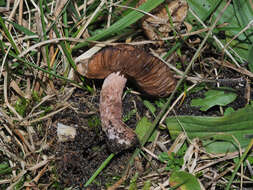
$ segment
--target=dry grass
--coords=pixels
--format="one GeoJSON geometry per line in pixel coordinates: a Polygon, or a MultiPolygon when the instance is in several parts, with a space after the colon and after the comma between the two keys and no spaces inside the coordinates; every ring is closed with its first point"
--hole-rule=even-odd
{"type": "MultiPolygon", "coordinates": [[[[202,82],[210,82],[219,86],[218,78],[223,77],[220,70],[225,70],[234,73],[231,79],[235,80],[240,76],[247,79],[244,96],[248,104],[250,101],[252,72],[243,67],[238,61],[241,57],[232,55],[229,50],[230,41],[226,44],[222,43],[218,36],[212,35],[211,39],[215,40],[223,48],[222,52],[213,48],[211,44],[205,43],[214,28],[223,26],[214,24],[210,27],[206,26],[194,12],[196,20],[202,24],[203,28],[193,32],[187,31],[180,35],[166,37],[162,40],[172,42],[169,46],[165,44],[160,48],[153,48],[157,41],[149,40],[141,33],[142,29],[133,29],[111,37],[106,36],[106,40],[95,39],[89,40],[88,27],[93,33],[98,32],[96,28],[110,28],[111,24],[123,17],[121,13],[131,5],[122,4],[123,0],[116,2],[103,0],[99,1],[92,0],[86,1],[52,1],[45,6],[45,1],[21,0],[14,1],[8,0],[6,6],[0,8],[1,22],[1,48],[0,94],[0,189],[52,189],[62,187],[57,174],[54,163],[57,158],[53,150],[57,137],[51,139],[48,134],[50,129],[54,126],[54,116],[68,108],[77,112],[77,108],[73,106],[69,100],[76,89],[83,89],[84,96],[93,92],[97,93],[95,86],[83,85],[80,78],[75,73],[75,58],[95,44],[102,46],[122,43],[150,47],[154,55],[158,57],[173,70],[177,73],[176,77],[180,80],[177,91],[172,94],[178,96],[170,99],[167,107],[165,106],[155,120],[153,127],[166,125],[164,121],[168,115],[174,115],[173,110],[183,105],[186,93],[202,82]],[[164,55],[174,47],[179,47],[180,51],[173,53],[164,60],[164,55]],[[77,44],[85,42],[86,38],[90,42],[89,47],[86,43],[83,48],[75,49],[77,44]],[[183,91],[181,85],[187,79],[187,90],[183,91]],[[200,66],[201,70],[192,68],[194,64],[200,66]],[[176,67],[175,61],[180,62],[182,67],[176,67]],[[206,34],[204,40],[197,35],[206,34]],[[178,59],[180,52],[186,55],[178,59]],[[190,63],[186,66],[181,64],[186,62],[190,63]],[[181,38],[180,45],[176,45],[181,38]],[[206,63],[213,62],[211,66],[206,63]]],[[[150,189],[158,190],[169,188],[169,178],[171,170],[166,170],[167,164],[160,161],[159,156],[162,152],[166,152],[170,155],[175,154],[183,150],[179,158],[174,158],[174,160],[183,158],[183,164],[179,165],[181,169],[197,176],[203,185],[205,189],[224,189],[234,173],[236,174],[230,188],[252,189],[252,182],[253,170],[249,160],[242,162],[238,172],[236,162],[242,156],[245,149],[233,153],[211,154],[204,150],[200,139],[189,139],[185,133],[180,134],[177,139],[173,141],[163,133],[158,132],[154,141],[141,149],[141,154],[135,157],[135,163],[111,189],[115,189],[119,187],[123,189],[128,188],[130,183],[124,183],[136,170],[139,174],[135,183],[130,184],[140,189],[150,182],[150,189]]],[[[252,26],[251,21],[238,35],[252,26]]],[[[219,113],[223,114],[222,106],[219,113]]],[[[231,40],[235,39],[239,36],[234,36],[231,40]]]]}

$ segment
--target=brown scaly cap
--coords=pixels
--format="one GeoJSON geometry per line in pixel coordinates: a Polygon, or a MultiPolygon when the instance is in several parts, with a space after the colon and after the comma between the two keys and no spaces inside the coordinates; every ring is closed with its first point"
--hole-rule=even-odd
{"type": "Polygon", "coordinates": [[[116,46],[111,46],[104,48],[100,51],[94,55],[89,60],[81,61],[77,68],[78,72],[88,78],[93,78],[102,79],[106,77],[110,74],[114,72],[119,72],[127,78],[136,81],[136,83],[140,88],[143,91],[148,94],[153,96],[164,97],[169,95],[174,89],[176,85],[176,81],[171,72],[168,66],[161,61],[157,58],[150,54],[149,54],[142,50],[130,45],[120,45],[116,46]]]}

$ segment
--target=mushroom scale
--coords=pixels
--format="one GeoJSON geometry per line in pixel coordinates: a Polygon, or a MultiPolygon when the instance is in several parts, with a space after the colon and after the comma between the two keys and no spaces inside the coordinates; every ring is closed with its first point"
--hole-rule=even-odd
{"type": "Polygon", "coordinates": [[[100,96],[100,113],[102,128],[108,139],[107,143],[110,150],[116,153],[134,146],[138,144],[138,140],[136,135],[133,130],[127,127],[122,121],[122,101],[121,99],[127,79],[134,80],[142,91],[152,96],[164,97],[169,95],[174,89],[176,85],[176,81],[167,65],[166,65],[157,58],[149,54],[142,50],[129,45],[119,45],[117,46],[111,46],[104,48],[89,59],[83,60],[77,66],[77,71],[82,75],[88,78],[105,79],[102,88],[100,96]]]}

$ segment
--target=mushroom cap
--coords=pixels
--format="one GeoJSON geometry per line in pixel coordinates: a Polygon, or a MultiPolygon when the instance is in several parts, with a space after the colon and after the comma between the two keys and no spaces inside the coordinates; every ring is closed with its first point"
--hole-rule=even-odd
{"type": "Polygon", "coordinates": [[[120,72],[120,74],[125,76],[128,79],[135,81],[138,87],[143,91],[148,94],[152,96],[164,97],[169,95],[174,89],[176,85],[176,80],[173,76],[168,66],[154,56],[140,49],[130,45],[118,45],[116,46],[109,46],[104,48],[94,55],[89,59],[84,60],[80,61],[77,67],[77,71],[82,75],[88,78],[92,78],[101,79],[106,78],[110,74],[114,72],[120,72]]]}

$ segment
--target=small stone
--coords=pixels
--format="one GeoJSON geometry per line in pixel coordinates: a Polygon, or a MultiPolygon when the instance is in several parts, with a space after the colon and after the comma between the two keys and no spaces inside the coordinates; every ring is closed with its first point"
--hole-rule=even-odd
{"type": "Polygon", "coordinates": [[[74,139],[76,135],[76,129],[73,127],[67,125],[61,124],[63,123],[58,123],[57,126],[57,131],[58,141],[61,142],[65,142],[70,140],[74,140],[74,139]]]}

